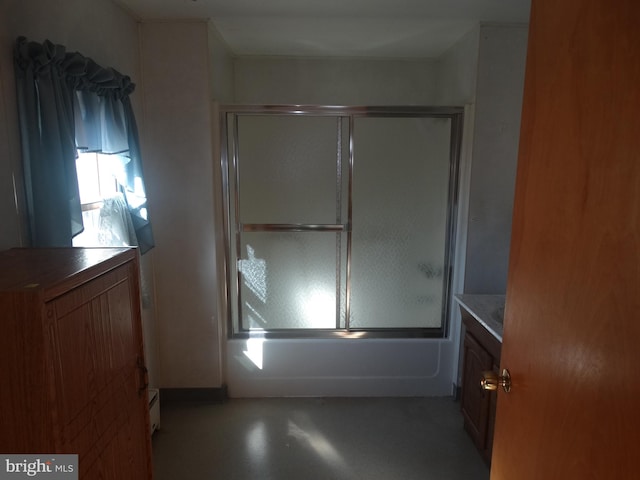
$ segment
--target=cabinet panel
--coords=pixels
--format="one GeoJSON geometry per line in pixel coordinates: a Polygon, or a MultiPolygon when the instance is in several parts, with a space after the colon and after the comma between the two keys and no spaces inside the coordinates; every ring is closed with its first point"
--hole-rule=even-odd
{"type": "MultiPolygon", "coordinates": [[[[46,335],[43,327],[41,305],[33,302],[33,292],[18,292],[7,294],[0,293],[0,312],[2,312],[2,333],[0,337],[0,411],[0,451],[6,453],[17,453],[28,452],[30,448],[39,451],[45,451],[47,446],[53,444],[53,420],[50,415],[43,415],[50,407],[50,391],[48,382],[50,362],[46,359],[47,346],[45,341],[46,335]],[[29,356],[23,353],[31,349],[29,356]]],[[[0,270],[0,275],[9,272],[0,270]]]]}
{"type": "Polygon", "coordinates": [[[476,445],[482,452],[486,448],[487,422],[489,414],[490,398],[489,393],[481,389],[480,382],[483,372],[491,369],[493,365],[493,359],[486,351],[471,335],[467,334],[464,339],[464,364],[462,398],[461,402],[465,428],[471,435],[476,445]]]}
{"type": "MultiPolygon", "coordinates": [[[[91,414],[85,410],[89,407],[87,400],[92,398],[98,390],[96,370],[96,343],[93,329],[94,325],[90,303],[80,306],[61,317],[55,318],[52,313],[53,309],[48,310],[48,325],[52,346],[52,356],[51,360],[54,367],[53,376],[58,409],[58,419],[62,425],[68,425],[74,421],[78,421],[79,417],[86,417],[88,422],[91,414]]],[[[71,439],[67,437],[62,440],[67,443],[71,439]]],[[[74,431],[81,427],[76,426],[74,431]]]]}
{"type": "Polygon", "coordinates": [[[498,374],[499,369],[501,345],[500,341],[487,330],[473,317],[463,309],[462,316],[465,332],[463,347],[464,353],[462,379],[462,410],[465,430],[468,432],[487,463],[490,464],[491,460],[497,398],[496,392],[484,391],[480,386],[483,372],[492,370],[498,374]]]}
{"type": "Polygon", "coordinates": [[[105,344],[109,344],[110,360],[110,364],[113,374],[119,374],[122,368],[127,368],[135,364],[136,360],[135,335],[132,326],[132,305],[129,297],[130,283],[126,281],[115,286],[106,293],[107,300],[106,304],[108,308],[107,314],[102,317],[104,324],[106,339],[105,344]]]}
{"type": "Polygon", "coordinates": [[[0,382],[13,386],[0,394],[0,410],[5,428],[0,431],[0,448],[7,453],[74,453],[79,455],[79,477],[85,480],[151,480],[151,450],[140,311],[137,254],[133,249],[61,249],[21,249],[0,253],[0,306],[5,314],[0,342],[0,358],[6,367],[0,370],[0,382]],[[3,269],[3,265],[11,265],[13,270],[3,269]]]}
{"type": "Polygon", "coordinates": [[[140,385],[136,344],[137,337],[132,314],[135,310],[131,296],[132,285],[128,278],[128,266],[123,266],[117,270],[92,281],[53,301],[49,311],[63,314],[50,319],[55,355],[57,395],[60,407],[61,435],[60,447],[66,451],[79,453],[81,474],[93,467],[94,462],[99,461],[99,469],[105,476],[115,461],[122,462],[122,458],[110,458],[110,452],[116,451],[115,445],[126,447],[118,454],[132,460],[131,453],[137,451],[133,441],[145,441],[144,437],[135,434],[134,425],[145,424],[142,416],[133,417],[128,414],[132,402],[138,403],[140,385]],[[99,459],[91,453],[101,451],[99,459]]]}

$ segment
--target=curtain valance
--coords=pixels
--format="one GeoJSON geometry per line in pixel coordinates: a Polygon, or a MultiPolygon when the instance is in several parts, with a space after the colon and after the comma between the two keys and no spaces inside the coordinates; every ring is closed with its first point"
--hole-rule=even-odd
{"type": "Polygon", "coordinates": [[[66,83],[74,90],[91,91],[101,96],[109,96],[120,98],[130,95],[135,89],[135,85],[128,76],[122,74],[113,68],[100,66],[90,58],[84,56],[77,52],[67,52],[65,47],[46,40],[41,44],[36,42],[29,41],[24,37],[19,37],[16,42],[15,53],[15,63],[22,70],[32,69],[34,76],[48,75],[50,71],[55,71],[59,75],[63,75],[66,83]]]}

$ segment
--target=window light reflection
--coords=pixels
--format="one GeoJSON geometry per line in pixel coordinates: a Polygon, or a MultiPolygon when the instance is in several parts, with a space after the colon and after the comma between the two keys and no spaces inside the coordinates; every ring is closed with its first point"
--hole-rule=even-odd
{"type": "Polygon", "coordinates": [[[248,322],[250,328],[260,328],[260,326],[267,326],[267,322],[264,318],[249,302],[245,302],[246,309],[250,312],[247,316],[248,322]]]}
{"type": "Polygon", "coordinates": [[[263,259],[256,258],[254,249],[249,245],[246,246],[248,258],[239,260],[238,268],[242,275],[246,286],[265,304],[267,299],[266,266],[266,261],[263,259]]]}
{"type": "Polygon", "coordinates": [[[296,439],[299,444],[308,448],[316,454],[324,463],[332,468],[336,471],[336,478],[350,478],[352,475],[348,464],[340,453],[333,445],[330,440],[326,438],[312,422],[308,415],[303,414],[299,414],[296,422],[290,419],[288,422],[288,435],[296,439]]]}
{"type": "Polygon", "coordinates": [[[246,448],[253,463],[261,470],[266,467],[266,463],[269,443],[268,440],[268,431],[266,426],[262,420],[253,425],[249,431],[246,434],[245,440],[246,448]]]}
{"type": "Polygon", "coordinates": [[[300,312],[305,328],[335,328],[336,314],[335,291],[317,285],[312,287],[309,291],[300,292],[297,296],[300,312]]]}
{"type": "Polygon", "coordinates": [[[258,369],[263,370],[263,360],[264,356],[263,351],[263,345],[265,341],[264,334],[251,334],[253,336],[246,341],[246,350],[243,351],[243,353],[258,369]]]}

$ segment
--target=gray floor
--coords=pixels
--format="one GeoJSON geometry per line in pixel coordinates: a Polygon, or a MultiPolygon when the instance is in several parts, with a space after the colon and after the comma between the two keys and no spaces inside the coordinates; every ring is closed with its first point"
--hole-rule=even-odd
{"type": "Polygon", "coordinates": [[[439,480],[485,480],[489,478],[489,471],[463,429],[459,405],[450,398],[331,398],[313,399],[287,398],[283,399],[233,399],[221,404],[179,403],[161,404],[161,430],[153,435],[154,475],[155,480],[289,480],[396,480],[430,479],[439,480]]]}

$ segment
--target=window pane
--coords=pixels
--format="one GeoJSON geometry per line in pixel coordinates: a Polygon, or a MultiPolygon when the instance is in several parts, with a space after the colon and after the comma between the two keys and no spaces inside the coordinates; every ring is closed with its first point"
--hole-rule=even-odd
{"type": "Polygon", "coordinates": [[[97,158],[96,153],[79,153],[76,163],[76,167],[81,203],[86,204],[99,201],[101,200],[99,174],[97,158]]]}

